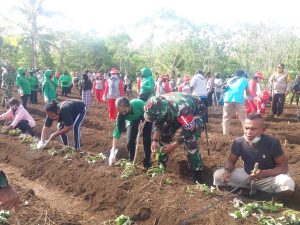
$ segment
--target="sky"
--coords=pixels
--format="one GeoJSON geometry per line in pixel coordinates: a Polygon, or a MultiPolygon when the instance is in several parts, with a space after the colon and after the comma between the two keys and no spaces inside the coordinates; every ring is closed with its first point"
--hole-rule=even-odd
{"type": "MultiPolygon", "coordinates": [[[[67,19],[63,21],[59,18],[54,18],[50,19],[51,26],[59,29],[70,28],[75,28],[81,31],[86,32],[90,30],[96,30],[99,34],[104,36],[110,33],[110,31],[119,26],[129,26],[138,22],[141,18],[153,15],[162,9],[170,9],[176,12],[177,15],[185,17],[198,24],[205,23],[223,26],[230,26],[236,23],[243,22],[258,23],[256,22],[275,23],[286,26],[295,26],[300,28],[300,13],[298,13],[300,2],[296,0],[202,0],[109,0],[44,0],[44,7],[47,9],[62,12],[67,19]]],[[[0,0],[0,15],[12,18],[16,17],[11,10],[20,0],[0,0]]],[[[1,19],[0,23],[4,23],[1,19]]]]}

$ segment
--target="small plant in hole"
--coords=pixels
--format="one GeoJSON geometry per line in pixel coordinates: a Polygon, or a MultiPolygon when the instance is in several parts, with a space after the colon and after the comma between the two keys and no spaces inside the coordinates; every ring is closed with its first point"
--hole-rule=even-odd
{"type": "Polygon", "coordinates": [[[19,136],[21,134],[21,130],[17,128],[15,129],[9,130],[8,133],[10,136],[19,136]]]}
{"type": "Polygon", "coordinates": [[[10,217],[10,212],[5,210],[0,210],[0,224],[9,224],[9,221],[8,221],[10,217]]]}
{"type": "Polygon", "coordinates": [[[164,166],[161,164],[157,165],[159,166],[154,166],[149,168],[147,171],[147,175],[151,177],[154,177],[155,175],[162,174],[165,172],[164,166]]]}
{"type": "Polygon", "coordinates": [[[105,160],[107,157],[102,153],[100,153],[96,155],[89,155],[85,156],[85,160],[90,164],[95,164],[97,162],[105,160]]]}
{"type": "Polygon", "coordinates": [[[133,224],[133,222],[129,217],[124,215],[120,215],[120,216],[116,218],[115,223],[116,221],[116,225],[129,225],[133,224]]]}

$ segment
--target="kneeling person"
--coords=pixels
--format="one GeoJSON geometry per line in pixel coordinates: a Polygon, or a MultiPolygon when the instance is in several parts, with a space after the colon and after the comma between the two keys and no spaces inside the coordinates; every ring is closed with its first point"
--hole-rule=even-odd
{"type": "Polygon", "coordinates": [[[273,137],[263,134],[264,127],[263,124],[263,119],[261,115],[257,113],[252,113],[247,116],[244,125],[244,136],[236,139],[233,143],[231,153],[225,164],[224,169],[218,169],[214,174],[214,185],[219,186],[226,186],[239,187],[249,189],[259,190],[270,193],[280,193],[280,196],[285,197],[292,195],[296,184],[288,174],[288,163],[281,146],[280,142],[273,137]],[[244,163],[244,168],[235,168],[235,165],[240,156],[244,163]],[[255,163],[258,163],[258,170],[253,173],[255,163]]]}
{"type": "Polygon", "coordinates": [[[151,166],[151,141],[152,123],[145,121],[143,116],[144,114],[144,110],[145,102],[139,99],[133,99],[129,101],[129,99],[125,97],[121,97],[116,100],[116,106],[118,113],[115,128],[113,134],[113,144],[110,155],[109,160],[110,165],[116,161],[116,155],[118,151],[117,149],[118,141],[121,137],[121,133],[127,131],[127,147],[130,161],[133,161],[135,156],[136,140],[138,132],[140,122],[143,121],[144,123],[143,128],[142,126],[143,132],[144,156],[144,160],[143,164],[146,169],[151,166]]]}
{"type": "Polygon", "coordinates": [[[46,104],[45,108],[47,115],[41,136],[41,140],[38,147],[40,148],[44,147],[45,144],[54,139],[58,136],[61,136],[61,139],[64,145],[69,146],[67,134],[70,130],[73,130],[74,138],[74,148],[79,151],[80,147],[80,130],[81,124],[86,114],[86,108],[85,104],[81,101],[77,100],[67,100],[59,104],[55,101],[52,101],[46,104]],[[50,132],[50,128],[53,124],[53,120],[58,122],[58,130],[50,135],[49,139],[46,141],[48,137],[50,132]]]}
{"type": "Polygon", "coordinates": [[[201,181],[202,162],[199,151],[198,142],[198,138],[200,137],[202,128],[202,115],[206,112],[206,108],[203,102],[198,98],[176,92],[166,94],[156,97],[151,97],[147,102],[145,106],[145,112],[144,116],[147,121],[153,122],[154,127],[153,130],[153,135],[151,147],[152,152],[155,152],[161,148],[163,154],[160,160],[164,167],[166,166],[166,162],[169,154],[175,150],[179,145],[184,143],[190,169],[192,170],[193,175],[193,179],[196,183],[201,181]],[[180,135],[174,143],[171,143],[176,131],[181,128],[180,135]]]}
{"type": "Polygon", "coordinates": [[[2,130],[5,132],[7,132],[10,130],[18,128],[19,129],[24,133],[28,132],[31,136],[34,136],[34,133],[33,128],[36,124],[34,120],[30,114],[28,112],[20,103],[16,98],[11,98],[8,103],[10,107],[8,111],[0,116],[0,120],[5,120],[9,124],[8,126],[4,126],[2,130]]]}

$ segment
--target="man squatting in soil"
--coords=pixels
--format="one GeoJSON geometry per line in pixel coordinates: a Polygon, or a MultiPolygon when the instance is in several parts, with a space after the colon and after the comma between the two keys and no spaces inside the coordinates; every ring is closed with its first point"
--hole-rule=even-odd
{"type": "Polygon", "coordinates": [[[202,162],[198,145],[198,138],[200,137],[202,128],[202,117],[206,112],[206,108],[204,104],[200,99],[177,92],[173,92],[157,97],[153,96],[146,102],[144,117],[148,122],[153,122],[153,135],[151,147],[152,152],[155,152],[161,148],[163,153],[163,155],[160,160],[165,167],[170,153],[174,151],[179,145],[184,143],[185,150],[187,151],[187,155],[189,166],[192,172],[194,182],[200,182],[201,180],[202,162]],[[180,127],[181,129],[180,134],[172,144],[171,142],[176,132],[180,127]]]}
{"type": "Polygon", "coordinates": [[[233,142],[231,152],[228,159],[225,161],[224,168],[217,170],[214,174],[214,185],[221,187],[227,186],[238,187],[255,192],[257,190],[263,191],[268,193],[275,194],[279,198],[283,198],[290,197],[294,192],[295,183],[288,173],[288,161],[284,154],[279,140],[263,133],[265,129],[263,122],[263,117],[257,113],[250,113],[246,118],[243,126],[244,136],[236,138],[233,142]],[[240,156],[244,163],[244,168],[235,168],[235,165],[240,156]],[[255,163],[258,163],[258,170],[254,173],[252,173],[255,163]],[[244,181],[250,179],[248,183],[244,181]]]}

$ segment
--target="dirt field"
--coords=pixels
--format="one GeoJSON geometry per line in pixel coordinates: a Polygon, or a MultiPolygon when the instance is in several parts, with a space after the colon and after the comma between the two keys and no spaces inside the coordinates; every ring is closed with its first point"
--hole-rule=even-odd
{"type": "MultiPolygon", "coordinates": [[[[170,158],[167,169],[167,173],[149,178],[142,169],[138,169],[136,174],[128,179],[119,178],[123,169],[117,166],[109,167],[106,161],[97,163],[95,165],[89,164],[83,159],[65,160],[62,155],[52,156],[46,151],[31,151],[29,144],[24,144],[12,137],[0,134],[0,168],[6,172],[12,185],[17,189],[21,196],[21,209],[17,217],[21,224],[35,225],[48,224],[74,225],[115,224],[107,222],[123,214],[130,216],[136,224],[151,225],[177,225],[192,214],[212,203],[216,202],[215,198],[206,195],[201,192],[187,193],[187,188],[191,188],[193,184],[188,178],[190,176],[184,151],[180,147],[170,158]],[[170,186],[164,182],[166,178],[171,178],[173,182],[170,186]]],[[[208,156],[204,132],[200,141],[201,152],[205,165],[204,182],[211,186],[213,172],[222,165],[229,153],[232,140],[243,133],[238,121],[234,122],[233,134],[228,137],[222,136],[221,126],[222,108],[210,109],[208,129],[210,151],[212,155],[208,156]]],[[[287,107],[282,118],[274,119],[266,116],[268,128],[266,132],[279,138],[283,146],[289,160],[290,173],[298,185],[300,184],[300,124],[295,121],[296,106],[286,105],[287,107]]],[[[101,152],[108,156],[112,140],[113,122],[108,120],[107,105],[97,105],[94,101],[86,117],[81,130],[82,150],[96,154],[101,152]]],[[[242,222],[233,220],[228,214],[234,210],[231,198],[223,203],[199,215],[192,224],[256,224],[256,220],[251,218],[242,222]]],[[[45,115],[42,104],[35,106],[28,104],[29,111],[37,122],[36,132],[41,132],[45,115]]],[[[300,195],[299,186],[297,186],[295,198],[286,205],[295,209],[300,210],[300,195]]],[[[48,147],[58,149],[62,147],[58,139],[48,147]]],[[[119,158],[126,157],[125,145],[118,154],[119,158]]],[[[141,143],[138,164],[141,167],[142,147],[141,143]]],[[[73,93],[72,98],[79,98],[78,93],[73,93]]],[[[11,224],[16,224],[16,218],[11,218],[11,224]]],[[[123,134],[123,144],[125,139],[123,134]]]]}

